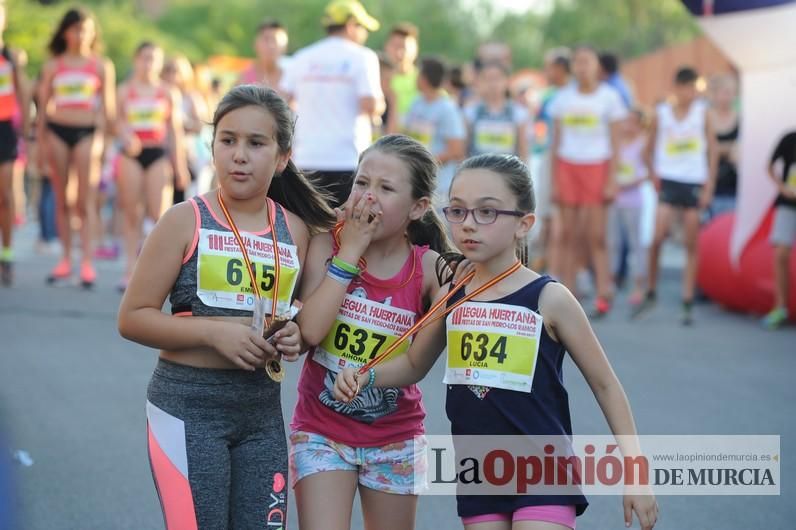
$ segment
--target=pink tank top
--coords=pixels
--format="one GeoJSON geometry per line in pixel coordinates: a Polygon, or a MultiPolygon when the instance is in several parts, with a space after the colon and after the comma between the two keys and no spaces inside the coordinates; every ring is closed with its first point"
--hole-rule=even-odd
{"type": "MultiPolygon", "coordinates": [[[[342,366],[358,366],[385,349],[423,314],[423,256],[429,248],[413,245],[410,255],[401,270],[392,279],[380,280],[364,272],[351,283],[334,325],[325,339],[309,353],[303,367],[298,386],[298,398],[290,426],[293,431],[304,431],[320,434],[340,443],[357,447],[377,447],[409,439],[424,432],[423,423],[425,416],[421,392],[417,385],[400,388],[374,388],[362,393],[349,405],[334,401],[331,393],[336,373],[342,366]]],[[[408,349],[408,341],[395,352],[399,354],[408,349]]]]}
{"type": "Polygon", "coordinates": [[[63,58],[58,57],[56,64],[56,70],[53,80],[53,95],[56,108],[70,108],[92,110],[97,107],[99,100],[99,92],[102,84],[99,74],[98,58],[94,57],[87,60],[82,67],[71,67],[66,65],[63,58]]]}
{"type": "Polygon", "coordinates": [[[139,139],[148,144],[160,144],[165,143],[168,131],[167,127],[171,111],[171,102],[168,91],[162,86],[158,86],[153,94],[145,95],[137,93],[131,85],[127,94],[127,100],[124,104],[126,120],[129,126],[139,139]]]}

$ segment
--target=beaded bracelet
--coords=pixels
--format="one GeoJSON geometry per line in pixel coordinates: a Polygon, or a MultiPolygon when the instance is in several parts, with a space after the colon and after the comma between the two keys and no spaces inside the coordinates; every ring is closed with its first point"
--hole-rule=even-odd
{"type": "Polygon", "coordinates": [[[360,392],[366,391],[367,390],[373,386],[375,382],[375,368],[372,367],[368,369],[368,373],[369,377],[368,381],[365,385],[360,388],[360,392]]]}

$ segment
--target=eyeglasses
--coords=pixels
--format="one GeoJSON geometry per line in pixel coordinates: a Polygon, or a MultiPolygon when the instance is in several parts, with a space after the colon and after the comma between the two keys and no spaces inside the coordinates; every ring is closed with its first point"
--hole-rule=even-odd
{"type": "Polygon", "coordinates": [[[478,224],[484,225],[493,224],[497,219],[499,215],[508,215],[518,217],[522,217],[527,214],[523,212],[514,210],[501,210],[489,207],[482,207],[469,209],[461,207],[454,206],[452,207],[446,207],[442,209],[445,217],[449,223],[459,224],[464,222],[469,214],[472,212],[474,221],[478,224]]]}

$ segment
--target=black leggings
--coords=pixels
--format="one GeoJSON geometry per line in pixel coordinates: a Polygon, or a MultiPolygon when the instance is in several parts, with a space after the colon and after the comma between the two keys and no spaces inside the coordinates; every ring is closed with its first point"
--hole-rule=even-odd
{"type": "Polygon", "coordinates": [[[183,527],[178,521],[195,520],[198,529],[219,530],[231,529],[262,530],[285,527],[287,511],[287,449],[280,399],[280,385],[268,378],[262,370],[255,371],[197,368],[159,360],[148,388],[147,399],[148,445],[151,468],[160,499],[167,530],[178,530],[183,527]]]}

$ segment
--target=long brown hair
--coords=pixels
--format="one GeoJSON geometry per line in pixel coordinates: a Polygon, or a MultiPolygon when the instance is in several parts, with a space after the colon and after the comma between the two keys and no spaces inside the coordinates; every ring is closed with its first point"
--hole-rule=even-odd
{"type": "Polygon", "coordinates": [[[83,8],[72,8],[67,11],[62,18],[48,45],[48,49],[53,56],[58,56],[64,53],[67,49],[67,44],[64,33],[72,26],[90,19],[94,22],[94,26],[95,36],[91,46],[93,51],[98,51],[99,43],[99,28],[95,17],[87,10],[83,8]]]}
{"type": "MultiPolygon", "coordinates": [[[[336,216],[328,205],[328,198],[314,187],[290,159],[285,169],[279,174],[275,175],[268,190],[268,196],[301,218],[313,234],[330,229],[336,221],[336,216]]],[[[272,89],[252,84],[237,86],[229,91],[219,103],[213,118],[213,142],[218,124],[223,117],[230,112],[246,106],[254,106],[262,108],[271,114],[277,125],[276,139],[280,154],[291,152],[294,128],[294,118],[286,102],[272,89]]]]}

